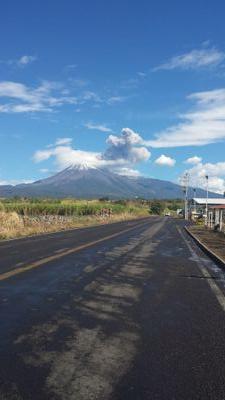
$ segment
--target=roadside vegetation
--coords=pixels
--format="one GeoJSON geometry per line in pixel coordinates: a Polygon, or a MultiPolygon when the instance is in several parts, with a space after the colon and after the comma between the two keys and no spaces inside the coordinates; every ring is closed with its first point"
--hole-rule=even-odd
{"type": "Polygon", "coordinates": [[[11,199],[0,199],[0,239],[4,239],[37,234],[69,229],[124,220],[142,217],[149,215],[148,205],[141,203],[143,202],[121,201],[113,202],[106,199],[88,201],[84,200],[65,199],[61,200],[49,199],[38,199],[15,198],[11,199]]]}
{"type": "Polygon", "coordinates": [[[149,210],[150,214],[155,215],[164,215],[167,213],[168,213],[173,216],[176,216],[178,210],[183,208],[183,201],[179,199],[174,199],[176,200],[152,200],[148,202],[149,206],[149,210]]]}
{"type": "Polygon", "coordinates": [[[131,219],[144,217],[150,214],[155,215],[161,215],[167,209],[172,210],[179,206],[173,201],[149,201],[138,199],[133,201],[129,200],[111,201],[107,199],[91,200],[59,199],[45,199],[13,198],[11,199],[0,199],[0,239],[4,239],[69,229],[80,227],[131,219]]]}

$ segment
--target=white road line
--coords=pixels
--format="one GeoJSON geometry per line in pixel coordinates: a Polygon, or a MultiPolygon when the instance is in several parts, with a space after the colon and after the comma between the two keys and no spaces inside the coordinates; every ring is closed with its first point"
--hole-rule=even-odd
{"type": "Polygon", "coordinates": [[[185,236],[181,229],[177,226],[177,228],[179,232],[190,252],[192,256],[195,260],[199,268],[203,275],[207,280],[208,283],[210,287],[217,299],[224,312],[225,312],[225,297],[222,291],[212,278],[207,268],[205,267],[204,262],[197,254],[193,249],[189,242],[188,241],[185,237],[185,236]],[[209,278],[211,278],[211,279],[207,279],[209,278]]]}

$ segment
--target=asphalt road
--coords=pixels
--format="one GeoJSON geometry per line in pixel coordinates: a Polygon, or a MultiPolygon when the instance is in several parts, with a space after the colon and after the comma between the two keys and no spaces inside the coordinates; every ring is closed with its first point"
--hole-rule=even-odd
{"type": "Polygon", "coordinates": [[[225,273],[205,256],[183,229],[184,222],[167,218],[152,217],[144,220],[125,222],[0,243],[0,399],[5,400],[155,400],[224,400],[225,394],[225,273]]]}

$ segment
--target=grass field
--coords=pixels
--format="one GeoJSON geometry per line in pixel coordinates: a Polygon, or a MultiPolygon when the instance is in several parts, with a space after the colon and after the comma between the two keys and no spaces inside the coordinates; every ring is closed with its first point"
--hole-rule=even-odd
{"type": "Polygon", "coordinates": [[[14,198],[12,199],[0,199],[0,239],[4,239],[56,231],[69,229],[78,227],[87,226],[143,217],[152,214],[161,214],[166,211],[175,212],[176,209],[182,207],[182,202],[179,200],[156,200],[148,201],[139,199],[135,200],[130,200],[110,201],[105,199],[99,200],[49,199],[40,199],[14,198]]]}
{"type": "Polygon", "coordinates": [[[0,239],[4,239],[29,235],[68,229],[123,220],[128,219],[141,217],[149,215],[149,207],[146,203],[138,201],[120,201],[116,202],[95,200],[91,201],[66,199],[62,200],[44,199],[2,199],[0,202],[0,239]]]}

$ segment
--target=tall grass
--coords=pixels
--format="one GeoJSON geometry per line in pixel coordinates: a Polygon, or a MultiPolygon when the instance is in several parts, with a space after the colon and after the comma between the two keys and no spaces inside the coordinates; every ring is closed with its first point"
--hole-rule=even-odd
{"type": "Polygon", "coordinates": [[[90,225],[95,224],[104,223],[128,219],[148,215],[148,207],[136,202],[123,201],[119,202],[86,201],[74,200],[70,199],[60,200],[42,199],[44,200],[24,199],[9,200],[5,199],[0,202],[0,238],[7,238],[60,230],[90,225]]]}
{"type": "Polygon", "coordinates": [[[119,214],[125,212],[134,213],[144,209],[144,207],[131,202],[118,203],[116,202],[87,201],[80,201],[64,200],[60,201],[45,200],[36,202],[27,200],[27,201],[22,200],[14,201],[13,200],[9,201],[4,201],[0,202],[0,211],[9,212],[15,212],[19,215],[24,216],[51,215],[68,216],[79,216],[96,215],[100,214],[102,210],[109,210],[113,214],[119,214]]]}
{"type": "MultiPolygon", "coordinates": [[[[17,202],[13,203],[6,203],[1,207],[2,211],[9,212],[15,212],[21,215],[35,216],[36,215],[53,215],[70,216],[74,216],[95,215],[99,213],[104,209],[111,209],[113,213],[121,213],[129,209],[128,207],[118,204],[111,205],[107,204],[104,205],[100,204],[63,204],[41,203],[37,204],[27,203],[20,203],[17,202]]],[[[134,207],[129,207],[131,213],[134,207]]]]}

